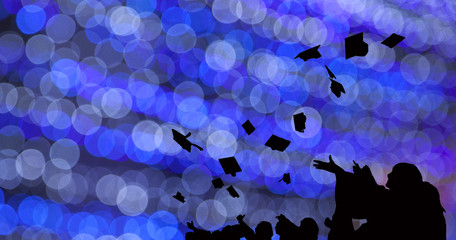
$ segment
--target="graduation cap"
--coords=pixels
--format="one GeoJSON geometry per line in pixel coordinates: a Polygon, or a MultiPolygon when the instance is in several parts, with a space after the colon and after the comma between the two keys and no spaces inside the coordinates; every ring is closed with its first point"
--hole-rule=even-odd
{"type": "Polygon", "coordinates": [[[341,95],[341,92],[345,93],[345,90],[342,84],[334,80],[330,79],[331,80],[331,84],[330,88],[331,90],[336,96],[338,99],[341,95]]]}
{"type": "Polygon", "coordinates": [[[254,127],[248,119],[247,121],[242,124],[242,126],[248,135],[250,135],[255,129],[254,127]]]}
{"type": "Polygon", "coordinates": [[[321,55],[318,50],[320,46],[319,44],[318,46],[311,48],[302,52],[297,55],[294,59],[298,58],[298,57],[306,61],[309,59],[314,58],[316,59],[321,57],[321,55]]]}
{"type": "Polygon", "coordinates": [[[190,133],[189,133],[185,136],[178,132],[174,129],[172,129],[173,137],[173,138],[181,147],[189,152],[191,152],[191,146],[195,146],[196,147],[201,151],[203,150],[201,147],[188,141],[187,138],[192,134],[190,133]]]}
{"type": "Polygon", "coordinates": [[[366,56],[368,52],[368,44],[363,41],[363,34],[362,32],[346,38],[345,39],[345,49],[346,59],[348,59],[355,56],[366,56]]]}
{"type": "Polygon", "coordinates": [[[326,68],[330,78],[336,79],[336,77],[326,65],[325,66],[326,68]]]}
{"type": "Polygon", "coordinates": [[[398,44],[403,40],[405,39],[405,37],[398,35],[394,33],[392,34],[382,42],[381,43],[389,47],[390,48],[392,48],[398,44]]]}
{"type": "Polygon", "coordinates": [[[289,146],[290,142],[290,141],[279,137],[274,135],[272,135],[267,141],[265,144],[265,146],[269,147],[273,150],[277,150],[282,152],[289,146]]]}
{"type": "Polygon", "coordinates": [[[221,178],[217,178],[217,179],[212,180],[212,185],[213,183],[214,188],[222,188],[224,185],[223,180],[222,182],[221,178]]]}
{"type": "Polygon", "coordinates": [[[227,188],[227,190],[232,197],[235,198],[239,198],[239,195],[232,185],[231,186],[227,188]]]}
{"type": "Polygon", "coordinates": [[[279,180],[279,182],[283,181],[287,184],[291,183],[290,176],[290,174],[289,173],[285,173],[282,178],[282,179],[279,180]]]}
{"type": "Polygon", "coordinates": [[[294,122],[295,128],[296,131],[300,132],[304,132],[306,120],[306,115],[305,117],[304,113],[301,113],[293,115],[294,122]]]}
{"type": "Polygon", "coordinates": [[[335,82],[336,77],[329,68],[325,65],[326,68],[329,75],[329,78],[331,82],[330,88],[333,93],[339,98],[341,96],[341,92],[345,93],[345,90],[342,84],[336,81],[335,82]]]}
{"type": "Polygon", "coordinates": [[[173,195],[173,199],[174,198],[183,203],[185,202],[185,197],[179,192],[177,192],[176,195],[173,195]]]}
{"type": "Polygon", "coordinates": [[[242,171],[238,163],[234,157],[226,157],[228,158],[223,158],[219,159],[219,161],[221,165],[224,170],[225,174],[231,174],[233,177],[237,175],[235,174],[242,171]]]}

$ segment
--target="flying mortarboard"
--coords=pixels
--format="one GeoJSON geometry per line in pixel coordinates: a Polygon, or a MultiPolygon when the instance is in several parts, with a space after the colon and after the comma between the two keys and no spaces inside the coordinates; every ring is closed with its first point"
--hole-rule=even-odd
{"type": "Polygon", "coordinates": [[[298,57],[306,61],[309,59],[314,58],[316,59],[321,57],[321,55],[318,50],[320,46],[319,44],[318,46],[311,48],[302,52],[297,55],[294,59],[298,58],[298,57]]]}
{"type": "Polygon", "coordinates": [[[348,59],[355,56],[366,56],[368,52],[368,44],[363,41],[363,34],[362,32],[346,38],[345,39],[345,51],[346,59],[348,59]]]}
{"type": "Polygon", "coordinates": [[[338,99],[341,95],[341,92],[345,93],[345,90],[342,84],[334,80],[330,79],[331,80],[331,84],[330,88],[331,90],[336,96],[338,99]]]}
{"type": "Polygon", "coordinates": [[[329,80],[330,78],[331,82],[330,88],[333,93],[339,98],[341,96],[341,92],[345,93],[345,90],[342,84],[334,80],[336,77],[329,68],[325,65],[326,68],[329,75],[329,80]]]}
{"type": "Polygon", "coordinates": [[[225,174],[231,174],[233,177],[237,175],[235,174],[242,171],[238,163],[234,157],[226,157],[228,158],[223,158],[219,159],[219,161],[221,165],[224,170],[225,174]]]}
{"type": "Polygon", "coordinates": [[[277,150],[282,152],[289,146],[290,142],[290,141],[279,137],[274,135],[272,135],[267,141],[265,144],[265,146],[269,147],[273,150],[277,150]]]}
{"type": "Polygon", "coordinates": [[[212,185],[213,183],[214,188],[222,188],[224,185],[223,180],[222,182],[221,178],[217,178],[217,179],[212,180],[212,185]]]}
{"type": "Polygon", "coordinates": [[[176,195],[175,195],[172,197],[183,203],[185,202],[185,197],[179,192],[177,192],[176,195]]]}
{"type": "Polygon", "coordinates": [[[278,182],[283,181],[288,185],[290,183],[291,183],[290,175],[289,173],[285,173],[282,178],[283,179],[278,180],[280,181],[278,182]]]}
{"type": "Polygon", "coordinates": [[[201,151],[203,150],[201,147],[188,141],[187,138],[192,134],[190,133],[189,133],[185,136],[178,132],[174,129],[172,129],[173,137],[173,138],[181,147],[189,152],[191,152],[191,146],[195,146],[196,147],[201,151]]]}
{"type": "Polygon", "coordinates": [[[381,43],[389,47],[390,48],[392,48],[398,44],[403,40],[405,39],[405,37],[398,35],[394,33],[391,35],[382,42],[381,43]]]}
{"type": "Polygon", "coordinates": [[[300,132],[304,132],[306,120],[306,115],[305,117],[304,113],[301,113],[293,115],[294,122],[295,128],[296,131],[300,132]]]}
{"type": "Polygon", "coordinates": [[[231,186],[227,188],[227,190],[232,197],[235,198],[239,198],[239,195],[233,186],[231,184],[231,186]]]}
{"type": "Polygon", "coordinates": [[[248,135],[250,135],[255,129],[254,127],[248,119],[247,121],[242,124],[242,126],[248,135]]]}

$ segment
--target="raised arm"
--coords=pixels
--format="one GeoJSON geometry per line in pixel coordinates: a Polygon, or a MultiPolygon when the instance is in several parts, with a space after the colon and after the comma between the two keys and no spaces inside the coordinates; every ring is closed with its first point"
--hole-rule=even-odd
{"type": "Polygon", "coordinates": [[[325,162],[318,160],[314,160],[314,167],[316,167],[318,169],[324,170],[335,174],[337,175],[341,174],[346,173],[343,169],[334,162],[331,155],[329,155],[329,162],[325,162]]]}
{"type": "Polygon", "coordinates": [[[255,236],[254,236],[255,234],[253,230],[245,223],[243,219],[244,219],[245,215],[239,215],[238,214],[237,219],[241,227],[241,232],[242,236],[246,238],[248,240],[253,240],[255,236]]]}

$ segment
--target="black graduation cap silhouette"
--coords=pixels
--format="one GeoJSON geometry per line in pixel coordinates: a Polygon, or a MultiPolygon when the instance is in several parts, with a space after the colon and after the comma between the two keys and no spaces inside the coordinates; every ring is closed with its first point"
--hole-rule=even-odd
{"type": "Polygon", "coordinates": [[[188,141],[187,138],[192,134],[190,133],[189,133],[185,136],[178,132],[174,129],[172,129],[173,137],[173,138],[181,147],[189,152],[191,152],[191,146],[195,146],[196,147],[201,151],[203,150],[201,147],[188,141]]]}
{"type": "Polygon", "coordinates": [[[300,132],[304,132],[306,120],[306,115],[305,117],[304,113],[301,113],[293,115],[294,122],[295,128],[296,131],[300,132]]]}
{"type": "Polygon", "coordinates": [[[331,85],[330,88],[333,93],[339,98],[341,96],[341,92],[345,93],[345,90],[342,84],[334,80],[336,77],[326,65],[325,66],[328,72],[330,81],[331,81],[331,85]]]}
{"type": "Polygon", "coordinates": [[[212,180],[212,185],[213,183],[214,188],[222,188],[224,185],[223,180],[222,182],[221,178],[217,178],[217,179],[212,180]]]}
{"type": "Polygon", "coordinates": [[[173,195],[173,199],[174,198],[183,203],[185,202],[185,197],[179,192],[177,192],[176,195],[173,195]]]}
{"type": "Polygon", "coordinates": [[[267,141],[265,144],[265,146],[269,147],[273,150],[277,150],[282,152],[289,146],[290,142],[290,141],[279,137],[274,135],[272,135],[267,141]]]}
{"type": "Polygon", "coordinates": [[[346,93],[344,88],[342,84],[334,80],[330,79],[331,80],[331,84],[330,88],[331,90],[336,96],[338,99],[341,95],[341,92],[346,93]]]}
{"type": "Polygon", "coordinates": [[[282,179],[279,180],[279,182],[284,181],[287,185],[291,182],[290,175],[289,173],[285,173],[282,178],[282,179]]]}
{"type": "Polygon", "coordinates": [[[233,177],[237,175],[235,174],[242,171],[238,163],[234,157],[226,157],[228,158],[223,158],[219,159],[219,161],[221,165],[224,170],[225,174],[231,174],[233,177]]]}
{"type": "Polygon", "coordinates": [[[348,59],[355,56],[366,56],[368,52],[368,44],[363,41],[363,34],[362,32],[346,38],[345,39],[345,49],[346,59],[348,59]]]}
{"type": "Polygon", "coordinates": [[[314,58],[316,59],[321,57],[321,55],[318,50],[320,46],[319,44],[318,46],[311,48],[302,52],[297,55],[294,59],[298,58],[298,57],[306,61],[309,59],[314,58]]]}
{"type": "Polygon", "coordinates": [[[227,188],[227,190],[232,197],[235,198],[239,198],[239,195],[232,185],[231,186],[227,188]]]}
{"type": "Polygon", "coordinates": [[[389,47],[390,48],[392,48],[398,44],[403,40],[405,39],[405,37],[398,35],[394,33],[392,34],[382,42],[381,43],[389,47]]]}
{"type": "Polygon", "coordinates": [[[250,135],[255,129],[254,127],[248,119],[247,121],[242,124],[242,126],[248,135],[250,135]]]}

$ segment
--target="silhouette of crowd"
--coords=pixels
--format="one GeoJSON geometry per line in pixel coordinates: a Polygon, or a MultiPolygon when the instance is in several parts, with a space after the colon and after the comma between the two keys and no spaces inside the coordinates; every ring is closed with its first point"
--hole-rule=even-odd
{"type": "Polygon", "coordinates": [[[315,167],[335,174],[336,178],[335,198],[336,206],[332,219],[326,218],[325,225],[330,228],[327,240],[339,240],[346,239],[359,240],[363,239],[374,240],[386,239],[393,240],[407,239],[420,240],[446,240],[446,225],[444,215],[445,210],[441,204],[438,190],[431,183],[423,181],[421,173],[415,165],[403,162],[396,164],[388,175],[386,188],[377,184],[368,166],[360,167],[354,160],[353,173],[346,172],[334,162],[330,155],[329,162],[315,161],[315,167]],[[352,219],[364,219],[368,221],[355,230],[352,223],[352,219]]]}
{"type": "MultiPolygon", "coordinates": [[[[187,232],[184,239],[191,240],[231,240],[244,238],[247,240],[270,240],[273,236],[273,229],[272,224],[266,221],[262,221],[256,226],[254,230],[247,225],[244,221],[245,214],[237,216],[238,224],[225,226],[221,231],[219,230],[212,232],[196,228],[192,222],[188,222],[187,225],[192,232],[187,232]]],[[[302,239],[303,240],[317,240],[319,229],[317,224],[313,218],[305,218],[301,221],[300,226],[296,225],[283,215],[282,214],[276,217],[279,220],[275,227],[276,233],[280,236],[280,240],[302,239]]]]}
{"type": "MultiPolygon", "coordinates": [[[[329,162],[314,160],[316,168],[334,173],[336,177],[335,198],[336,207],[332,218],[326,218],[324,223],[330,230],[328,234],[328,240],[401,240],[405,239],[422,240],[446,240],[446,224],[444,216],[445,209],[441,206],[439,193],[436,187],[429,183],[424,181],[419,170],[415,165],[403,162],[396,164],[388,175],[388,179],[385,187],[377,184],[368,166],[360,167],[354,160],[353,173],[347,172],[335,163],[330,155],[329,162]],[[352,219],[366,219],[365,223],[355,230],[352,219]]],[[[271,223],[264,221],[260,222],[253,231],[244,221],[244,215],[237,216],[238,224],[225,226],[221,231],[210,232],[205,230],[197,229],[191,221],[186,225],[194,232],[189,232],[185,235],[188,240],[197,239],[201,240],[210,239],[239,239],[243,237],[248,240],[271,239],[273,235],[273,229],[271,223]]],[[[280,240],[298,239],[309,240],[317,240],[319,229],[314,219],[310,218],[304,218],[298,227],[282,214],[277,216],[278,222],[275,227],[275,232],[280,236],[280,240]]]]}

